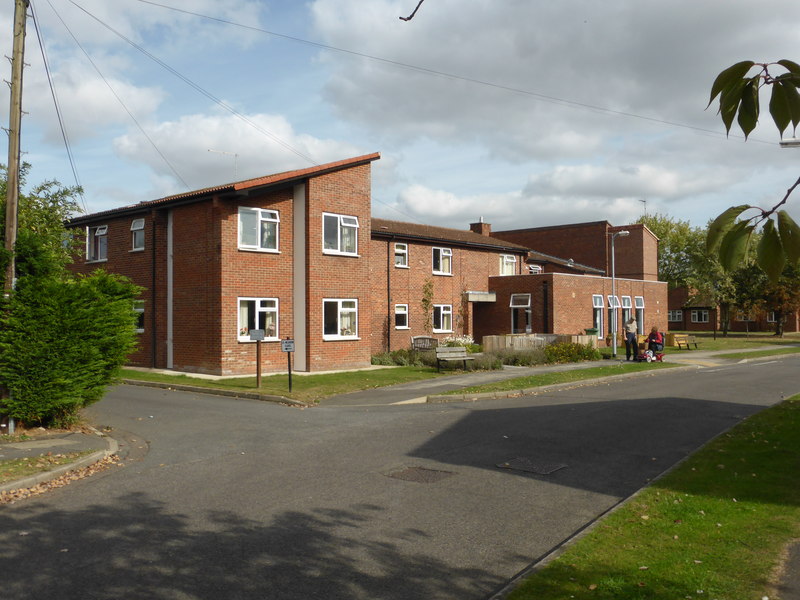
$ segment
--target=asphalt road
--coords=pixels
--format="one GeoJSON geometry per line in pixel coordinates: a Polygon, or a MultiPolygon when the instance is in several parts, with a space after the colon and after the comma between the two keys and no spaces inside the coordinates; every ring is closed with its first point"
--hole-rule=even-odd
{"type": "Polygon", "coordinates": [[[479,599],[492,597],[511,578],[716,435],[753,413],[799,391],[798,355],[770,361],[676,373],[665,370],[640,378],[503,400],[456,404],[297,408],[197,394],[128,386],[117,387],[89,412],[96,426],[111,426],[126,455],[123,466],[36,498],[0,508],[0,599],[121,599],[479,599]],[[497,467],[506,463],[551,473],[543,474],[497,467]]]}

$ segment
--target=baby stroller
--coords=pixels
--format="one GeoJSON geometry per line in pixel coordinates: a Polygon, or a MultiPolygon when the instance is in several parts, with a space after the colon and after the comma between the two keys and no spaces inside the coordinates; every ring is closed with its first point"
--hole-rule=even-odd
{"type": "Polygon", "coordinates": [[[663,333],[661,333],[661,343],[651,342],[649,344],[649,348],[645,349],[644,346],[640,347],[638,355],[634,359],[636,362],[663,362],[665,355],[663,351],[664,349],[664,345],[663,341],[665,337],[663,333]]]}

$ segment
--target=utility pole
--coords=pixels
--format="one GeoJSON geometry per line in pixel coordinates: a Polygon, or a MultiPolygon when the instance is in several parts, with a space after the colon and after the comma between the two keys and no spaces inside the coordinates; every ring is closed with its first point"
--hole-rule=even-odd
{"type": "Polygon", "coordinates": [[[7,172],[7,187],[5,233],[5,248],[10,254],[10,261],[5,273],[4,292],[7,296],[13,288],[15,276],[15,262],[13,253],[17,236],[18,210],[20,183],[20,137],[22,110],[22,81],[27,10],[30,0],[15,0],[15,10],[12,57],[12,71],[10,85],[11,90],[8,133],[9,137],[7,172]]]}

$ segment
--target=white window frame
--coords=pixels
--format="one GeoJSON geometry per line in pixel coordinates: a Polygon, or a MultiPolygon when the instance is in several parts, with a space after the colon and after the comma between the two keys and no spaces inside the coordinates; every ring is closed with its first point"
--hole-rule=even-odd
{"type": "Polygon", "coordinates": [[[617,296],[608,295],[607,297],[608,301],[608,307],[612,309],[615,308],[621,308],[619,297],[617,296]]]}
{"type": "Polygon", "coordinates": [[[597,337],[603,337],[604,332],[603,323],[603,319],[604,301],[603,296],[599,294],[592,295],[593,319],[593,327],[597,329],[597,337]]]}
{"type": "Polygon", "coordinates": [[[394,266],[397,268],[409,268],[409,252],[407,243],[398,243],[400,242],[394,244],[394,266]]]}
{"type": "Polygon", "coordinates": [[[710,322],[708,309],[693,309],[691,312],[691,323],[708,323],[710,322]]]}
{"type": "Polygon", "coordinates": [[[603,296],[598,294],[599,295],[593,295],[592,298],[592,304],[593,308],[603,308],[604,306],[603,296]]]}
{"type": "MultiPolygon", "coordinates": [[[[245,207],[239,207],[237,216],[238,228],[238,248],[241,250],[274,253],[279,253],[280,216],[279,211],[268,209],[245,207]],[[243,239],[246,232],[243,223],[242,217],[244,214],[255,215],[255,235],[256,243],[252,244],[246,243],[243,239]],[[274,247],[263,244],[264,240],[262,233],[263,228],[266,224],[274,229],[274,247]]],[[[251,236],[253,231],[249,231],[251,236]]]]}
{"type": "Polygon", "coordinates": [[[432,329],[433,333],[452,333],[453,329],[453,324],[452,305],[442,304],[435,304],[433,307],[433,316],[432,321],[433,325],[432,329]],[[439,328],[436,327],[437,317],[437,311],[439,314],[439,328]]]}
{"type": "Polygon", "coordinates": [[[736,319],[739,322],[755,322],[755,318],[753,316],[752,311],[746,313],[738,309],[736,319]]]}
{"type": "Polygon", "coordinates": [[[408,304],[395,304],[394,310],[395,322],[394,328],[399,330],[402,329],[409,329],[409,317],[408,304]],[[398,318],[402,318],[404,320],[404,324],[398,324],[398,318]]]}
{"type": "Polygon", "coordinates": [[[683,309],[676,309],[674,310],[668,310],[668,322],[683,322],[683,309]]]}
{"type": "Polygon", "coordinates": [[[339,340],[358,339],[358,300],[351,298],[323,298],[322,314],[323,340],[339,340]],[[326,306],[331,305],[336,307],[336,324],[335,331],[338,333],[326,333],[326,306]],[[350,330],[346,331],[343,325],[343,317],[347,315],[353,315],[354,323],[354,327],[350,330]]]}
{"type": "Polygon", "coordinates": [[[530,275],[536,274],[540,274],[544,271],[542,265],[535,264],[533,265],[528,265],[528,270],[530,275]]]}
{"type": "Polygon", "coordinates": [[[519,293],[515,294],[511,294],[509,304],[509,308],[530,308],[531,304],[531,294],[526,294],[519,293]]]}
{"type": "Polygon", "coordinates": [[[499,258],[500,262],[500,275],[505,276],[516,275],[516,269],[517,257],[513,255],[502,254],[499,258]]]}
{"type": "Polygon", "coordinates": [[[86,262],[106,262],[108,254],[108,225],[87,227],[86,234],[86,262]]]}
{"type": "Polygon", "coordinates": [[[324,254],[351,256],[358,256],[358,236],[359,226],[358,217],[354,216],[322,212],[322,245],[324,254]],[[326,236],[326,227],[331,226],[335,222],[336,229],[336,246],[328,246],[328,240],[329,236],[326,236]],[[354,249],[342,249],[346,242],[346,236],[353,235],[354,249]]]}
{"type": "Polygon", "coordinates": [[[237,339],[241,342],[250,342],[250,329],[247,323],[243,323],[242,314],[242,302],[253,302],[255,310],[254,321],[255,329],[264,329],[265,333],[264,341],[276,341],[280,339],[279,320],[279,298],[255,297],[237,297],[237,339]],[[275,328],[271,336],[267,328],[263,326],[266,321],[264,320],[268,314],[273,314],[275,328]],[[268,302],[275,304],[272,306],[262,306],[262,302],[268,302]]]}
{"type": "Polygon", "coordinates": [[[453,253],[452,248],[440,247],[432,247],[432,273],[435,275],[445,275],[450,276],[452,275],[453,253]],[[436,269],[437,261],[439,264],[440,270],[436,269]],[[447,270],[442,269],[446,262],[447,270]],[[437,254],[438,256],[438,262],[437,259],[437,254]]]}
{"type": "Polygon", "coordinates": [[[134,331],[137,333],[144,333],[145,330],[144,326],[145,300],[134,300],[133,305],[133,311],[137,316],[137,321],[134,327],[134,331]]]}
{"type": "Polygon", "coordinates": [[[132,220],[130,228],[131,232],[131,252],[143,251],[145,248],[145,218],[138,218],[132,220]]]}
{"type": "Polygon", "coordinates": [[[766,321],[769,323],[775,323],[777,322],[776,311],[769,311],[767,312],[766,321]]]}

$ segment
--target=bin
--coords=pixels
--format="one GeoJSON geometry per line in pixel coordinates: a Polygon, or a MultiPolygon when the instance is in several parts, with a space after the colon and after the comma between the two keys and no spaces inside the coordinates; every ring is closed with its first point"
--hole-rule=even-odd
{"type": "Polygon", "coordinates": [[[585,331],[586,335],[595,336],[597,336],[598,332],[598,329],[596,328],[586,328],[585,331]]]}

